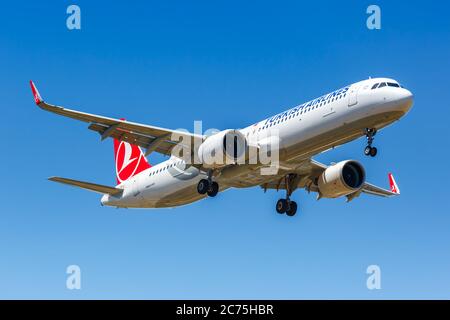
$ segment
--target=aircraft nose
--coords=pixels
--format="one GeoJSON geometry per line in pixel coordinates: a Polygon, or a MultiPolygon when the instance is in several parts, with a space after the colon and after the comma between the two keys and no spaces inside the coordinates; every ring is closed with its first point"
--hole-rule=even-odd
{"type": "Polygon", "coordinates": [[[414,96],[412,92],[404,88],[401,88],[397,90],[395,98],[396,103],[401,111],[405,112],[405,113],[409,111],[413,104],[414,96]]]}
{"type": "Polygon", "coordinates": [[[407,100],[412,102],[413,100],[413,96],[412,92],[404,88],[402,88],[402,91],[403,99],[407,100]]]}

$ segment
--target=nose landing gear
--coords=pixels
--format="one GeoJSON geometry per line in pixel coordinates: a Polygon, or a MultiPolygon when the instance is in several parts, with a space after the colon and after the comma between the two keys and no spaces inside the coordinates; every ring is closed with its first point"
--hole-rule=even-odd
{"type": "Polygon", "coordinates": [[[365,129],[365,133],[367,140],[367,145],[364,150],[364,154],[367,156],[375,157],[377,154],[377,149],[376,147],[372,147],[372,142],[373,144],[374,137],[377,132],[376,128],[367,128],[365,129]]]}

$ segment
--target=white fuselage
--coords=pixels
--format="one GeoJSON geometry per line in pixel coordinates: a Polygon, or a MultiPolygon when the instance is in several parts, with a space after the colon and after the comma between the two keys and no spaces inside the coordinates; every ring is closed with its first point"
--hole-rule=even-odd
{"type": "MultiPolygon", "coordinates": [[[[363,136],[365,128],[381,129],[399,119],[406,114],[412,105],[412,96],[411,92],[399,86],[395,80],[384,78],[377,78],[358,82],[298,106],[240,130],[247,139],[259,145],[271,138],[276,131],[280,149],[280,170],[288,172],[295,169],[297,164],[319,153],[363,136]],[[372,89],[373,84],[381,82],[389,83],[393,85],[372,89]]],[[[192,166],[187,166],[183,160],[174,157],[142,172],[117,187],[125,190],[117,197],[106,195],[102,197],[102,204],[119,207],[145,208],[172,207],[190,203],[205,197],[197,192],[198,181],[206,177],[206,173],[192,166]]],[[[252,187],[273,179],[273,176],[255,174],[254,165],[239,165],[224,169],[221,175],[214,178],[219,182],[221,190],[231,187],[252,187]]]]}

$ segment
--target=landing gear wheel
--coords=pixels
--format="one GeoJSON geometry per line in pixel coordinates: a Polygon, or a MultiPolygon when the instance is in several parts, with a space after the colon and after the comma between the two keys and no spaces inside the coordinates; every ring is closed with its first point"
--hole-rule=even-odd
{"type": "Polygon", "coordinates": [[[279,199],[276,204],[276,211],[280,214],[281,214],[285,213],[288,208],[288,204],[286,199],[279,199]]]}
{"type": "Polygon", "coordinates": [[[371,147],[370,152],[371,153],[369,153],[371,157],[375,157],[377,154],[377,148],[375,147],[371,147]]]}
{"type": "Polygon", "coordinates": [[[208,180],[204,179],[201,179],[198,184],[197,186],[197,190],[199,194],[206,194],[208,191],[210,186],[208,180]]]}
{"type": "Polygon", "coordinates": [[[295,215],[297,211],[297,205],[295,201],[290,201],[288,208],[286,211],[286,214],[291,217],[295,215]]]}
{"type": "Polygon", "coordinates": [[[368,146],[366,146],[364,150],[364,154],[367,156],[369,156],[371,153],[372,147],[368,146]]]}
{"type": "Polygon", "coordinates": [[[219,186],[217,182],[212,182],[207,192],[208,196],[213,197],[214,197],[218,194],[219,188],[219,186]]]}

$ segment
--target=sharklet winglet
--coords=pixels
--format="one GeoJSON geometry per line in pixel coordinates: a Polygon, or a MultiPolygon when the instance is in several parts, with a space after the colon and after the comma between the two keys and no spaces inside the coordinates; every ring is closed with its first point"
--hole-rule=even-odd
{"type": "Polygon", "coordinates": [[[38,105],[43,102],[43,100],[40,94],[32,80],[30,80],[30,84],[31,88],[34,98],[36,105],[38,105]]]}
{"type": "Polygon", "coordinates": [[[398,186],[392,173],[389,173],[388,175],[390,187],[391,192],[398,194],[400,194],[400,190],[398,186]]]}

